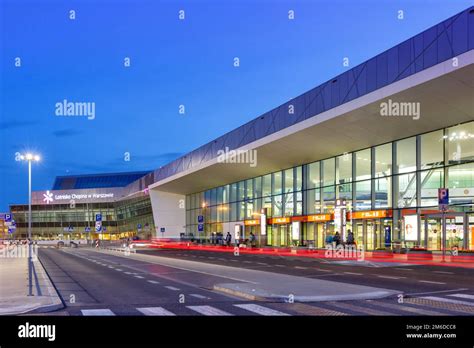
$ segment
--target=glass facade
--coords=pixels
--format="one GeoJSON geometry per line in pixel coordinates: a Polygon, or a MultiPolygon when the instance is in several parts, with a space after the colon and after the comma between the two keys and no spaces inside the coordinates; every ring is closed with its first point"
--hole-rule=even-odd
{"type": "MultiPolygon", "coordinates": [[[[114,240],[131,237],[136,235],[144,239],[150,239],[155,229],[151,206],[150,197],[140,197],[121,201],[106,203],[89,203],[69,205],[65,204],[32,205],[32,232],[33,238],[38,240],[61,239],[91,239],[114,240]],[[102,214],[102,225],[105,230],[100,233],[94,233],[96,214],[102,214]],[[92,232],[85,232],[88,228],[92,232]]],[[[28,205],[11,205],[11,211],[16,222],[17,229],[11,238],[18,239],[28,238],[28,205]]]]}
{"type": "MultiPolygon", "coordinates": [[[[293,222],[299,217],[317,214],[334,214],[337,200],[345,200],[347,212],[386,210],[388,214],[378,221],[361,223],[361,240],[374,249],[384,247],[381,233],[384,228],[390,228],[390,243],[404,243],[408,245],[426,245],[423,222],[425,216],[438,211],[438,188],[450,188],[450,211],[464,214],[464,218],[457,218],[458,230],[463,230],[465,240],[463,245],[469,247],[472,242],[471,224],[474,198],[474,121],[451,127],[336,156],[300,166],[286,169],[186,196],[186,232],[207,237],[210,232],[227,233],[227,223],[259,219],[261,208],[266,208],[266,219],[290,217],[293,222]],[[406,230],[405,215],[417,215],[416,237],[406,230]],[[198,215],[204,215],[203,231],[199,230],[198,215]],[[375,231],[370,243],[367,234],[371,229],[375,231]],[[219,208],[226,212],[218,215],[219,208]]],[[[292,223],[281,224],[269,223],[267,237],[259,239],[266,245],[306,245],[310,240],[319,246],[323,245],[322,237],[334,230],[334,222],[330,220],[320,224],[310,223],[302,219],[302,232],[296,241],[288,237],[291,233],[292,223]]],[[[357,237],[358,221],[347,221],[347,228],[353,229],[357,237]]]]}

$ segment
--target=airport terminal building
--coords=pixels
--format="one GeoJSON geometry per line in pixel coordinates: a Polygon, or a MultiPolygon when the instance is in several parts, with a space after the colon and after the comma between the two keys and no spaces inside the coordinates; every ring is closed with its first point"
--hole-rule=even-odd
{"type": "MultiPolygon", "coordinates": [[[[57,177],[51,190],[37,191],[32,192],[32,234],[37,240],[60,239],[91,239],[114,240],[136,236],[146,239],[151,237],[154,227],[151,206],[145,183],[138,180],[150,172],[124,173],[70,176],[57,177]],[[96,220],[100,220],[100,228],[96,228],[96,220]]],[[[11,237],[19,239],[28,237],[28,204],[11,205],[10,209],[16,224],[16,229],[11,237]]]]}
{"type": "MultiPolygon", "coordinates": [[[[446,217],[446,246],[474,250],[474,8],[470,8],[357,66],[158,169],[148,173],[122,187],[112,200],[79,202],[85,215],[90,208],[86,204],[110,204],[115,210],[109,232],[115,237],[127,232],[136,233],[135,222],[129,216],[119,220],[117,209],[121,204],[123,211],[129,210],[134,199],[148,207],[147,219],[153,237],[179,237],[183,234],[206,239],[212,234],[230,232],[234,238],[246,239],[252,231],[261,246],[306,246],[323,247],[326,236],[338,232],[345,238],[351,229],[357,242],[369,250],[407,246],[418,246],[440,251],[442,240],[442,216],[446,217]],[[444,213],[438,204],[438,189],[449,189],[449,204],[444,213]]],[[[14,216],[26,206],[11,206],[14,216]]],[[[46,204],[35,201],[35,207],[46,204]]]]}

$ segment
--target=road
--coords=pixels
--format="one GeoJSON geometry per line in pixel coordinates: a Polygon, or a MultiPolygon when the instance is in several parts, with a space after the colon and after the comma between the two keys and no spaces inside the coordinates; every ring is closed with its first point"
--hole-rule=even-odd
{"type": "Polygon", "coordinates": [[[195,261],[199,263],[223,264],[238,268],[242,267],[269,272],[332,280],[342,283],[350,283],[394,289],[404,293],[403,304],[398,296],[377,300],[333,301],[302,303],[266,302],[246,300],[211,290],[214,283],[229,281],[216,276],[203,274],[126,257],[98,252],[86,248],[72,249],[40,248],[39,257],[65,305],[64,309],[47,315],[474,315],[474,271],[460,268],[425,266],[407,266],[392,264],[388,267],[376,267],[372,264],[341,264],[325,260],[257,255],[234,255],[229,253],[171,250],[148,250],[141,253],[195,261]]]}

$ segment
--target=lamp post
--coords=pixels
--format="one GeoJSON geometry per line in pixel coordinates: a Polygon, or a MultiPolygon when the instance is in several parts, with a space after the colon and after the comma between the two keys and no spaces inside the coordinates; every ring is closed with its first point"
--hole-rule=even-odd
{"type": "Polygon", "coordinates": [[[32,289],[32,241],[31,228],[32,214],[31,210],[32,196],[31,191],[32,193],[31,185],[32,180],[31,169],[31,165],[33,161],[37,162],[40,161],[40,156],[29,153],[20,156],[20,159],[28,162],[28,222],[28,269],[29,287],[28,296],[33,296],[32,289]]]}

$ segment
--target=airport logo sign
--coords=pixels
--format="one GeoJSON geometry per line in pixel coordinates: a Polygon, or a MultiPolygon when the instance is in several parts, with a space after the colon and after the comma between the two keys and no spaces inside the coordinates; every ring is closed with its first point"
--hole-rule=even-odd
{"type": "Polygon", "coordinates": [[[43,193],[43,201],[47,203],[48,204],[54,200],[53,198],[53,194],[48,190],[44,195],[43,193]]]}

